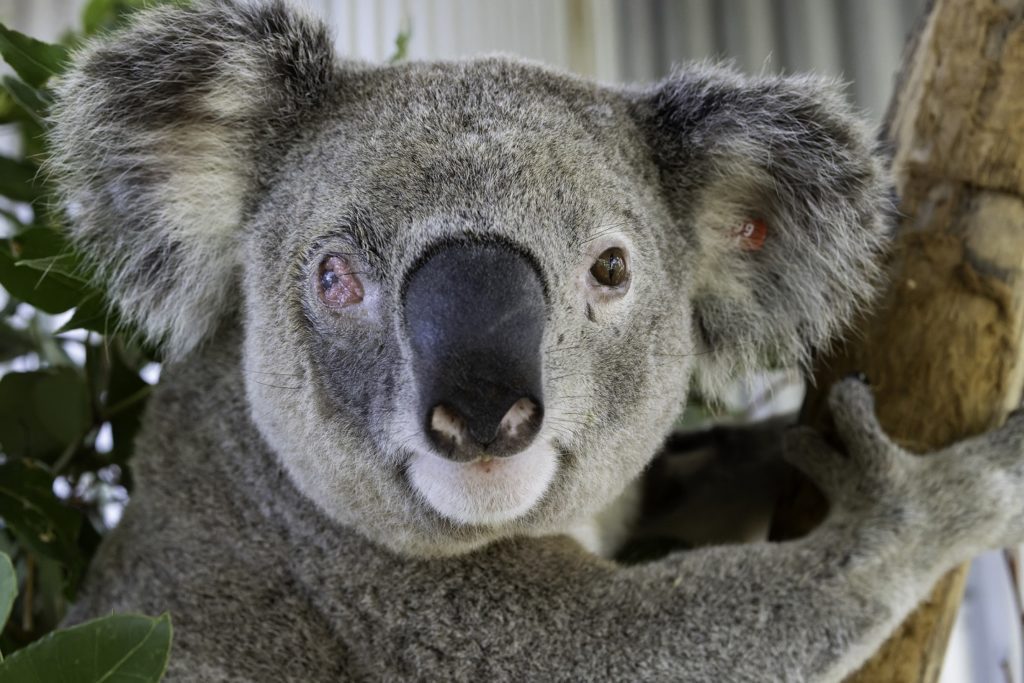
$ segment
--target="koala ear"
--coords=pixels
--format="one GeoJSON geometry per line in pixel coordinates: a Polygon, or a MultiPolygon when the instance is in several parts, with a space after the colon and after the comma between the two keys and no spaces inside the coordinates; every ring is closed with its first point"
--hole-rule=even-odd
{"type": "Polygon", "coordinates": [[[295,14],[278,1],[239,4],[228,0],[206,0],[188,8],[179,6],[139,12],[131,26],[83,49],[57,87],[50,168],[60,182],[73,240],[94,266],[98,277],[124,318],[139,327],[151,341],[164,343],[167,357],[180,357],[210,335],[237,299],[240,229],[260,190],[293,137],[328,97],[335,71],[334,53],[325,27],[295,14]]]}
{"type": "Polygon", "coordinates": [[[881,279],[880,259],[890,232],[891,199],[884,160],[873,152],[867,125],[854,114],[835,83],[812,77],[770,77],[746,78],[727,68],[703,65],[677,73],[641,97],[641,110],[674,224],[670,229],[684,231],[687,248],[695,250],[693,310],[696,338],[702,343],[696,373],[704,391],[714,397],[731,377],[769,364],[806,364],[814,350],[828,343],[859,307],[871,301],[881,279]]]}

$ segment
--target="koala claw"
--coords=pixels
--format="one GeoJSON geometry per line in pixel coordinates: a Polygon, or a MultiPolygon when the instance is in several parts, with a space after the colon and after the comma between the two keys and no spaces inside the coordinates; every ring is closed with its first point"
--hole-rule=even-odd
{"type": "Polygon", "coordinates": [[[846,375],[845,379],[854,379],[866,385],[870,385],[871,384],[870,380],[866,374],[860,371],[855,371],[846,375]]]}

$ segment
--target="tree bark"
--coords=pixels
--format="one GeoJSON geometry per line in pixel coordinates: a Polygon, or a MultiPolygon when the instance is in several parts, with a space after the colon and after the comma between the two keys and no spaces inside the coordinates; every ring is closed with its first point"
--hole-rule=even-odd
{"type": "MultiPolygon", "coordinates": [[[[1024,376],[1024,32],[1024,0],[936,0],[908,47],[883,138],[892,146],[894,180],[900,200],[900,215],[890,265],[890,284],[878,307],[855,324],[849,341],[817,362],[813,381],[801,420],[830,431],[823,398],[833,381],[852,371],[863,371],[873,384],[881,423],[897,442],[915,452],[930,451],[995,426],[1020,402],[1024,376]]],[[[959,568],[942,580],[929,598],[850,682],[936,682],[963,590],[967,570],[959,568]]],[[[780,539],[804,533],[821,519],[825,508],[822,498],[802,482],[778,510],[773,536],[780,539]]]]}

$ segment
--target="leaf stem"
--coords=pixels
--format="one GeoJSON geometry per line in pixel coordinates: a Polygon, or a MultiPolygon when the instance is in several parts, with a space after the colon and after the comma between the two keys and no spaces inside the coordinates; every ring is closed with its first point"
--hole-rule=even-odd
{"type": "Polygon", "coordinates": [[[26,633],[32,633],[34,626],[33,610],[34,592],[35,557],[30,553],[26,553],[26,567],[24,589],[22,607],[22,630],[26,633]]]}
{"type": "Polygon", "coordinates": [[[152,391],[153,386],[148,384],[141,388],[134,393],[110,407],[104,412],[103,419],[104,422],[124,411],[126,409],[147,398],[152,391]]]}

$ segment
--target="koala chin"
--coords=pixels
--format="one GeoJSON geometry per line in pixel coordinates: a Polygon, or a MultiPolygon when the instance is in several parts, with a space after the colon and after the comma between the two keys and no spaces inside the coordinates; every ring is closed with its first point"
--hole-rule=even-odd
{"type": "Polygon", "coordinates": [[[532,445],[523,452],[507,458],[480,460],[469,463],[457,463],[430,453],[416,453],[410,458],[409,475],[412,485],[428,504],[445,517],[460,524],[477,525],[501,524],[521,517],[537,504],[551,484],[557,469],[557,455],[550,446],[532,445]]]}
{"type": "Polygon", "coordinates": [[[168,680],[839,680],[873,650],[945,570],[985,548],[1024,541],[1023,420],[919,462],[880,431],[867,387],[851,379],[833,391],[832,410],[850,457],[840,456],[812,433],[792,433],[786,454],[818,482],[833,503],[830,517],[816,532],[796,542],[703,548],[628,567],[588,552],[565,534],[580,530],[600,546],[593,524],[636,502],[637,483],[682,409],[693,381],[711,398],[733,377],[768,364],[803,364],[875,296],[890,230],[887,173],[869,132],[831,81],[805,76],[745,77],[724,66],[693,64],[650,86],[604,86],[535,64],[504,58],[379,66],[337,58],[323,24],[278,1],[200,0],[139,11],[129,26],[82,46],[55,91],[51,171],[61,184],[73,245],[85,255],[128,329],[162,346],[165,364],[137,440],[132,502],[97,554],[70,623],[116,610],[172,614],[176,633],[168,680]]]}

